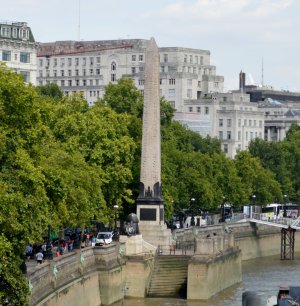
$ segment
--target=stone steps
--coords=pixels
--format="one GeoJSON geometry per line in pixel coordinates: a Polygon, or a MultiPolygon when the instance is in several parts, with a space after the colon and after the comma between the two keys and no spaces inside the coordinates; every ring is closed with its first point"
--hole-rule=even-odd
{"type": "Polygon", "coordinates": [[[165,255],[161,256],[157,256],[155,260],[154,268],[152,274],[149,287],[148,294],[149,297],[185,297],[186,291],[187,282],[188,260],[191,258],[188,256],[165,255]]]}

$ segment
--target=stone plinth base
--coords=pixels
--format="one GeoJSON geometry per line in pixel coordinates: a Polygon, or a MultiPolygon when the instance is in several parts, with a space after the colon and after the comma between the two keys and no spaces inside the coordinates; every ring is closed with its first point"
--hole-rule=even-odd
{"type": "Polygon", "coordinates": [[[196,237],[196,247],[195,254],[200,255],[212,255],[217,254],[226,250],[233,247],[234,245],[234,236],[232,233],[228,234],[224,233],[218,233],[220,234],[212,235],[207,235],[207,237],[196,237]]]}
{"type": "Polygon", "coordinates": [[[142,254],[143,252],[143,240],[142,235],[129,236],[121,235],[120,235],[119,239],[120,243],[125,243],[125,255],[135,255],[142,254]]]}
{"type": "Polygon", "coordinates": [[[187,300],[207,300],[217,293],[233,285],[242,281],[241,256],[241,251],[237,248],[231,248],[218,255],[197,255],[193,256],[189,263],[188,272],[187,300]]]}
{"type": "Polygon", "coordinates": [[[143,222],[139,222],[139,229],[142,235],[143,235],[143,239],[147,242],[155,246],[168,246],[170,245],[172,241],[172,237],[171,230],[167,228],[165,224],[152,224],[146,221],[141,221],[143,222]]]}

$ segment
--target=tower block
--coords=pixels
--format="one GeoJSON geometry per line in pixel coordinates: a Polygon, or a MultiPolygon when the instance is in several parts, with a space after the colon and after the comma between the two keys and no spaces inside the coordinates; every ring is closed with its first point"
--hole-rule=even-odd
{"type": "Polygon", "coordinates": [[[151,38],[146,51],[144,75],[144,101],[143,116],[142,139],[141,174],[140,175],[140,191],[137,200],[137,215],[140,221],[139,227],[144,239],[152,244],[157,245],[167,243],[166,236],[170,237],[170,231],[166,229],[164,221],[164,202],[162,197],[161,176],[161,143],[160,120],[160,105],[159,82],[159,53],[155,40],[151,38]],[[158,231],[161,231],[161,238],[158,237],[158,231]]]}

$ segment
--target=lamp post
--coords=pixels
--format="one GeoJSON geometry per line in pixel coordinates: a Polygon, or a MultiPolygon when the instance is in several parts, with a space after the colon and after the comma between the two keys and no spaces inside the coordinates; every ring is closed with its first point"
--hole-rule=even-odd
{"type": "Polygon", "coordinates": [[[286,206],[288,197],[285,193],[284,197],[284,201],[283,212],[283,217],[287,217],[287,207],[286,206]]]}
{"type": "Polygon", "coordinates": [[[219,221],[224,222],[225,222],[225,202],[226,198],[227,197],[223,196],[223,200],[221,206],[221,220],[219,221]]]}
{"type": "Polygon", "coordinates": [[[252,196],[252,208],[250,205],[250,218],[252,218],[253,208],[255,204],[256,195],[254,193],[252,196]]]}
{"type": "Polygon", "coordinates": [[[194,208],[195,198],[191,198],[191,203],[192,213],[191,222],[191,226],[195,226],[194,210],[194,208]]]}
{"type": "Polygon", "coordinates": [[[117,211],[119,207],[118,205],[115,205],[113,206],[114,210],[114,220],[115,226],[114,226],[116,230],[117,226],[117,211]]]}

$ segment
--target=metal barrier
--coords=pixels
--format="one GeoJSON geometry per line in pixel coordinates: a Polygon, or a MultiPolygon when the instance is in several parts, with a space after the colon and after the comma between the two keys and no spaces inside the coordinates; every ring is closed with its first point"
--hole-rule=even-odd
{"type": "Polygon", "coordinates": [[[160,245],[157,247],[156,254],[159,255],[184,255],[188,256],[196,254],[195,253],[195,242],[193,241],[176,241],[176,243],[175,244],[171,243],[170,245],[160,245]]]}

